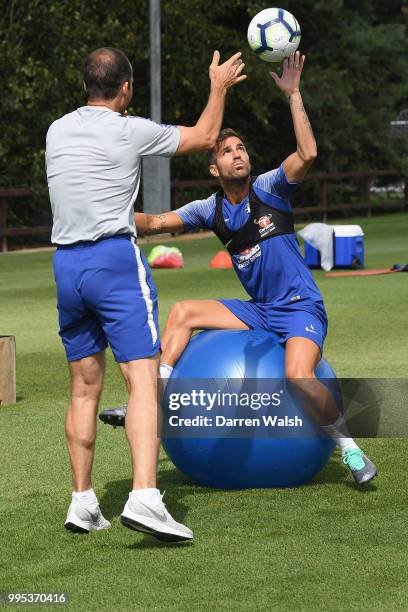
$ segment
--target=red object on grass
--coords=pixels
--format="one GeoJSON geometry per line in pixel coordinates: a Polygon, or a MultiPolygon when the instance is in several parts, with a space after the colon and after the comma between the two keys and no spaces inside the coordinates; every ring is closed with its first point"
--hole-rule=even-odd
{"type": "Polygon", "coordinates": [[[155,258],[154,262],[149,265],[154,268],[183,268],[183,259],[178,255],[174,253],[166,253],[155,258]]]}
{"type": "Polygon", "coordinates": [[[358,270],[341,272],[337,272],[329,273],[325,274],[326,277],[341,277],[364,276],[368,276],[386,274],[400,271],[398,269],[388,268],[386,269],[362,270],[358,270]]]}
{"type": "Polygon", "coordinates": [[[221,250],[214,256],[209,265],[211,268],[226,269],[233,269],[233,265],[232,263],[231,256],[225,251],[221,250]]]}

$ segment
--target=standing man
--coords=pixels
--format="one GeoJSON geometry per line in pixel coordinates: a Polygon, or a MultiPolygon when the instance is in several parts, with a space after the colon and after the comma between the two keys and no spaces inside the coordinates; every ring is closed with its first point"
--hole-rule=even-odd
{"type": "Polygon", "coordinates": [[[133,71],[127,56],[117,48],[101,48],[91,53],[85,61],[84,83],[87,105],[55,121],[48,130],[46,149],[47,178],[53,215],[52,242],[58,246],[53,262],[57,288],[60,334],[68,359],[71,382],[71,397],[66,419],[66,436],[71,465],[74,490],[65,525],[71,531],[82,533],[109,528],[110,524],[102,515],[91,481],[96,433],[96,416],[103,384],[106,346],[110,345],[129,390],[126,433],[130,447],[133,467],[133,487],[121,517],[122,523],[129,528],[149,533],[163,540],[190,540],[193,536],[191,530],[175,521],[166,509],[156,485],[157,459],[160,441],[158,436],[159,414],[157,399],[157,381],[160,344],[158,327],[157,294],[149,269],[137,245],[134,221],[134,204],[139,190],[141,157],[149,155],[173,156],[213,148],[221,125],[227,88],[247,78],[241,74],[244,66],[238,52],[221,66],[219,53],[215,50],[209,70],[211,89],[207,106],[194,127],[159,125],[145,119],[125,115],[132,97],[133,71]]]}
{"type": "MultiPolygon", "coordinates": [[[[212,229],[231,254],[234,268],[240,281],[252,299],[188,300],[174,304],[168,318],[163,336],[160,372],[163,380],[167,379],[196,329],[262,329],[275,331],[285,346],[285,375],[303,394],[315,419],[336,442],[342,454],[344,464],[350,469],[357,484],[363,484],[375,477],[377,469],[348,434],[344,421],[327,389],[316,378],[314,372],[321,357],[328,324],[323,299],[301,254],[294,230],[290,201],[292,192],[304,177],[318,154],[311,126],[304,108],[299,88],[304,58],[297,52],[284,62],[282,77],[272,73],[273,80],[288,98],[298,148],[282,162],[279,168],[260,175],[252,181],[250,159],[244,142],[236,131],[229,129],[222,130],[211,153],[209,168],[211,174],[219,179],[221,190],[205,200],[194,201],[173,212],[157,215],[136,214],[136,223],[141,234],[182,231],[197,228],[212,229]]],[[[114,425],[122,424],[126,406],[101,413],[101,419],[114,425]]]]}

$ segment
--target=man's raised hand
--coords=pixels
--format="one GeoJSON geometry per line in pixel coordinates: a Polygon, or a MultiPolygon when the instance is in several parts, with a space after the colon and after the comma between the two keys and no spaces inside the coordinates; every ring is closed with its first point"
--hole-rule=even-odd
{"type": "Polygon", "coordinates": [[[296,51],[296,53],[292,54],[289,58],[285,58],[283,62],[283,69],[281,77],[275,72],[271,72],[270,74],[278,87],[288,97],[295,92],[299,90],[300,79],[305,60],[305,55],[300,55],[300,51],[296,51]]]}
{"type": "Polygon", "coordinates": [[[213,55],[212,62],[209,68],[209,75],[212,87],[223,89],[227,89],[246,79],[246,75],[241,74],[245,66],[245,65],[241,59],[241,51],[235,54],[225,62],[223,64],[219,64],[220,58],[220,53],[216,50],[213,55]]]}

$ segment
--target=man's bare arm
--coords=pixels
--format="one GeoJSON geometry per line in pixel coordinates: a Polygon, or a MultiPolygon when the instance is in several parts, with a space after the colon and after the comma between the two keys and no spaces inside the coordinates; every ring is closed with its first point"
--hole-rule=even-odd
{"type": "Polygon", "coordinates": [[[241,74],[245,65],[240,58],[242,53],[237,53],[224,63],[219,66],[220,55],[218,51],[214,51],[212,62],[209,68],[209,74],[211,82],[211,88],[208,102],[202,114],[194,127],[179,126],[180,134],[180,140],[176,155],[180,155],[197,151],[211,149],[214,145],[221,127],[224,111],[226,93],[229,88],[247,78],[241,74]]]}
{"type": "Polygon", "coordinates": [[[134,219],[138,235],[141,236],[155,234],[176,232],[180,232],[184,231],[184,224],[180,217],[175,212],[168,212],[155,215],[140,213],[135,213],[134,219]]]}
{"type": "Polygon", "coordinates": [[[302,180],[317,156],[317,148],[311,125],[305,110],[299,88],[300,78],[304,63],[305,57],[296,52],[294,55],[284,61],[282,77],[280,77],[275,73],[270,73],[279,88],[284,92],[288,99],[291,111],[294,128],[297,144],[297,148],[296,152],[287,157],[283,162],[283,166],[287,179],[291,182],[297,182],[302,180]]]}

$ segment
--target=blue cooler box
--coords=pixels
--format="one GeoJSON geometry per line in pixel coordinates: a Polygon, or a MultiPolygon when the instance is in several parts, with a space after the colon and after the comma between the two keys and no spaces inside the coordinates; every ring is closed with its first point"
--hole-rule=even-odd
{"type": "MultiPolygon", "coordinates": [[[[360,225],[333,225],[333,252],[334,268],[353,268],[358,269],[364,267],[364,233],[360,225]]],[[[305,249],[305,261],[310,268],[320,268],[320,254],[318,250],[305,241],[304,245],[305,249]]]]}

